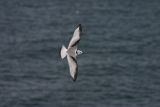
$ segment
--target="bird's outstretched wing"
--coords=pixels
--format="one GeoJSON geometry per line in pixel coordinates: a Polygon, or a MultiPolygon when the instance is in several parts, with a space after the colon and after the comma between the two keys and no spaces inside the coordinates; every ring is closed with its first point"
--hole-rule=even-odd
{"type": "Polygon", "coordinates": [[[74,82],[77,78],[78,70],[78,67],[76,59],[74,57],[67,55],[67,58],[70,71],[71,76],[74,82]]]}
{"type": "Polygon", "coordinates": [[[81,24],[80,23],[74,32],[73,36],[70,41],[68,48],[76,46],[80,40],[80,34],[82,30],[81,24]]]}

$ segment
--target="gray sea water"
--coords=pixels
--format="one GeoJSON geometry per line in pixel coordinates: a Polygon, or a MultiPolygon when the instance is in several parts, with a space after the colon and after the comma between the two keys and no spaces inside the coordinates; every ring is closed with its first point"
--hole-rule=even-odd
{"type": "Polygon", "coordinates": [[[156,0],[75,0],[0,0],[0,107],[160,107],[160,1],[156,0]],[[63,43],[66,47],[76,27],[80,22],[83,28],[83,32],[79,46],[79,49],[86,52],[78,57],[78,61],[79,69],[77,81],[73,82],[70,76],[68,65],[66,59],[62,61],[59,55],[59,49],[63,43]]]}

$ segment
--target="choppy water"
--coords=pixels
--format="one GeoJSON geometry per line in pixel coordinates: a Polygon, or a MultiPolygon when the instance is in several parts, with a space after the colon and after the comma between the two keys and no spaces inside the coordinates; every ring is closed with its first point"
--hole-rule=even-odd
{"type": "Polygon", "coordinates": [[[119,0],[77,0],[16,0],[1,0],[0,3],[0,107],[152,107],[160,107],[160,1],[153,0],[139,1],[129,0],[125,1],[119,0]],[[70,76],[66,59],[62,61],[59,56],[58,52],[63,43],[67,46],[77,23],[81,23],[83,27],[83,32],[81,41],[79,45],[80,49],[86,52],[78,57],[79,73],[77,81],[73,82],[70,76]]]}

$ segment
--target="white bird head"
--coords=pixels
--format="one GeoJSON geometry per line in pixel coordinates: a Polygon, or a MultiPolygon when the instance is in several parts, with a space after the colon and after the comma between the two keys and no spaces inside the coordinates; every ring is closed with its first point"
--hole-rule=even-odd
{"type": "Polygon", "coordinates": [[[76,53],[77,51],[77,55],[79,55],[83,53],[81,50],[77,50],[76,53]]]}

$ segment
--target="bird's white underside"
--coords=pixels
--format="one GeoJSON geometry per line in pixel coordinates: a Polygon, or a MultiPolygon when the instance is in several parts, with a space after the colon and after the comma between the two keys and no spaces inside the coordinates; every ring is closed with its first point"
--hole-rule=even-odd
{"type": "Polygon", "coordinates": [[[76,43],[76,41],[80,40],[80,33],[79,26],[74,32],[72,39],[71,39],[69,44],[68,47],[68,48],[72,46],[72,45],[76,43]]]}
{"type": "Polygon", "coordinates": [[[75,79],[75,76],[77,72],[77,68],[78,66],[76,62],[70,57],[72,56],[67,55],[68,64],[69,64],[70,73],[73,79],[75,79]]]}

